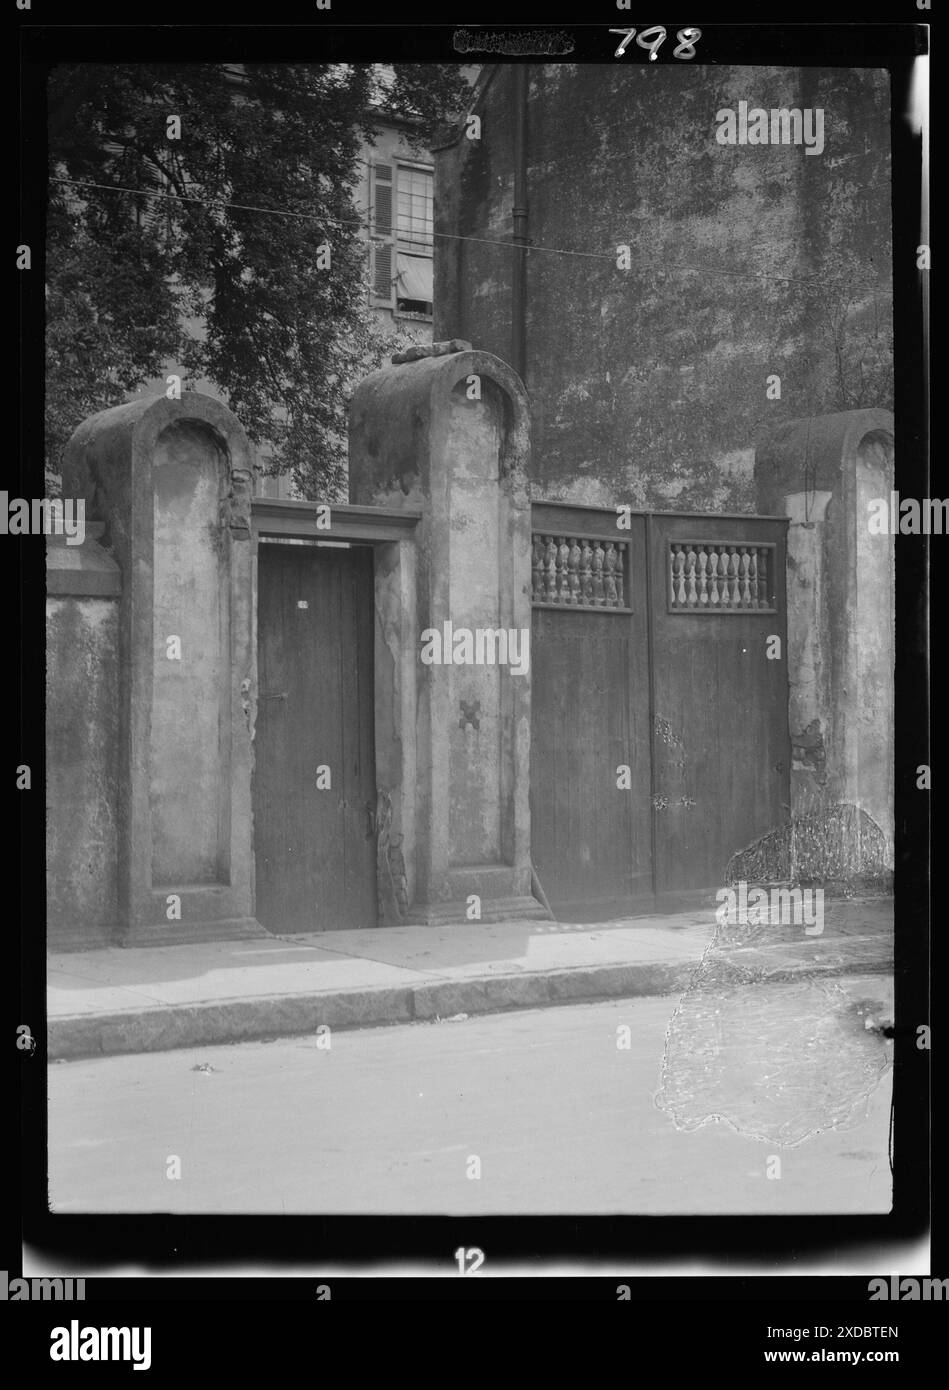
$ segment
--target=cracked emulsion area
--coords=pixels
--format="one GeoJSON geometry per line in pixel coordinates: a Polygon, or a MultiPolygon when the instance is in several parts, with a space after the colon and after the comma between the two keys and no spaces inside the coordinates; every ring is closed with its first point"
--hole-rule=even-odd
{"type": "Polygon", "coordinates": [[[862,1120],[868,1101],[890,1063],[888,1046],[878,1034],[868,1031],[851,995],[833,981],[811,977],[792,981],[768,980],[768,970],[749,968],[728,957],[735,944],[734,927],[716,934],[667,1028],[657,1106],[668,1114],[678,1130],[691,1131],[713,1121],[722,1121],[746,1136],[784,1147],[796,1146],[830,1128],[848,1128],[862,1120]]]}

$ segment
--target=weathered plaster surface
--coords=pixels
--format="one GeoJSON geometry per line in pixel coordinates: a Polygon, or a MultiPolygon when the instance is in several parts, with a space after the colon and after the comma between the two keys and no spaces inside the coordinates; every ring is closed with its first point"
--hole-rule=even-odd
{"type": "Polygon", "coordinates": [[[224,461],[210,439],[184,424],[167,428],[158,439],[154,464],[154,688],[151,727],[151,761],[152,878],[154,884],[217,883],[224,867],[219,840],[219,780],[221,768],[218,691],[227,674],[222,669],[220,570],[218,516],[224,461]],[[168,642],[174,635],[180,642],[181,658],[169,659],[168,642]]]}
{"type": "MultiPolygon", "coordinates": [[[[463,388],[456,387],[451,396],[451,424],[448,444],[451,463],[451,560],[449,603],[452,623],[457,627],[497,629],[500,620],[498,483],[500,448],[499,413],[495,402],[466,400],[463,388]]],[[[461,866],[501,862],[500,751],[501,685],[513,677],[497,666],[451,666],[442,674],[450,686],[449,705],[453,715],[449,728],[450,786],[449,822],[452,864],[461,866]],[[467,716],[464,706],[478,713],[467,716]]]]}
{"type": "Polygon", "coordinates": [[[172,942],[261,932],[253,916],[254,875],[250,781],[256,676],[253,575],[249,523],[252,464],[250,447],[236,417],[218,400],[190,391],[179,400],[140,399],[89,418],[76,431],[66,449],[63,468],[63,493],[86,500],[86,517],[102,525],[102,545],[123,576],[118,607],[118,686],[114,706],[118,791],[116,893],[118,933],[126,942],[172,942]],[[182,634],[185,694],[171,690],[164,638],[182,634]],[[180,918],[168,915],[170,893],[180,898],[180,918]]]}
{"type": "Polygon", "coordinates": [[[793,811],[800,815],[817,814],[841,804],[857,806],[879,827],[887,846],[887,862],[892,866],[894,747],[894,538],[869,535],[869,500],[889,496],[893,477],[893,416],[886,410],[862,410],[784,423],[758,449],[755,472],[760,511],[785,511],[791,518],[788,546],[788,625],[793,811]]]}
{"type": "Polygon", "coordinates": [[[406,878],[414,884],[411,912],[417,920],[463,920],[469,893],[483,898],[483,919],[543,911],[530,897],[529,820],[529,673],[516,677],[496,666],[425,665],[420,659],[421,631],[451,621],[455,627],[530,629],[530,524],[525,475],[530,445],[524,388],[509,367],[486,352],[444,350],[386,367],[366,378],[355,392],[350,414],[350,489],[353,502],[419,507],[423,514],[414,534],[414,585],[406,568],[377,567],[377,707],[385,704],[399,668],[392,642],[398,632],[407,656],[400,695],[389,702],[395,718],[377,715],[377,769],[393,799],[392,824],[415,849],[406,859],[406,878]],[[467,386],[473,375],[481,381],[481,400],[468,399],[467,386]],[[409,588],[415,593],[415,609],[408,606],[409,588]]]}
{"type": "MultiPolygon", "coordinates": [[[[753,448],[763,432],[790,418],[864,406],[891,406],[888,76],[884,71],[617,63],[612,66],[532,64],[527,122],[529,235],[534,249],[527,256],[527,389],[531,398],[533,451],[530,475],[535,495],[575,502],[689,510],[754,511],[753,448]],[[825,152],[809,157],[799,145],[724,146],[716,142],[716,113],[741,101],[765,107],[821,107],[825,113],[825,152]],[[615,247],[631,246],[632,269],[616,270],[615,247]],[[781,399],[767,399],[767,376],[780,375],[781,399]]],[[[460,138],[436,153],[436,232],[479,238],[511,238],[513,194],[513,67],[499,65],[477,109],[484,123],[481,141],[460,138]]],[[[511,361],[511,251],[504,247],[448,238],[436,255],[435,338],[461,334],[479,348],[511,361]]]]}
{"type": "Polygon", "coordinates": [[[117,919],[118,711],[118,605],[113,598],[71,596],[47,598],[47,733],[46,756],[47,823],[47,933],[51,944],[75,947],[100,944],[111,938],[117,919]]]}

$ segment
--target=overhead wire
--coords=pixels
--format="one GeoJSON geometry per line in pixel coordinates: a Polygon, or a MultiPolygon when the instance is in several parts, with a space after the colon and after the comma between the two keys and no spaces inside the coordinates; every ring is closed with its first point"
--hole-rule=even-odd
{"type": "MultiPolygon", "coordinates": [[[[51,177],[51,182],[79,188],[99,190],[175,202],[188,202],[211,208],[224,208],[253,213],[314,221],[323,226],[359,226],[373,235],[391,235],[390,228],[379,234],[369,219],[357,217],[343,218],[279,208],[271,208],[181,194],[73,179],[60,176],[51,177]]],[[[719,276],[734,279],[776,281],[803,286],[809,289],[822,290],[839,283],[878,292],[880,287],[870,282],[857,282],[845,277],[809,279],[768,271],[731,270],[720,267],[693,265],[664,259],[659,266],[651,265],[650,269],[675,270],[701,275],[719,276]]],[[[531,242],[525,245],[518,242],[453,233],[432,231],[431,238],[525,251],[530,254],[540,253],[616,262],[617,250],[605,252],[546,246],[531,242]]],[[[400,242],[429,246],[429,239],[399,232],[396,237],[400,242]]]]}

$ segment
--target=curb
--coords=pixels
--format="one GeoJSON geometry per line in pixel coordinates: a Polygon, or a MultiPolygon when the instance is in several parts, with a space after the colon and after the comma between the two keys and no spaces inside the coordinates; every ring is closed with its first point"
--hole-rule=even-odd
{"type": "MultiPolygon", "coordinates": [[[[304,995],[259,997],[49,1020],[47,1030],[49,1061],[161,1051],[312,1034],[323,1024],[337,1030],[432,1021],[459,1013],[484,1014],[607,999],[665,995],[685,992],[702,963],[702,957],[686,961],[611,965],[417,984],[403,988],[350,990],[304,995]]],[[[785,982],[805,976],[892,971],[892,960],[884,953],[875,959],[822,966],[781,964],[766,979],[785,982]]]]}
{"type": "Polygon", "coordinates": [[[337,1030],[430,1021],[462,1012],[476,1014],[533,1008],[599,998],[668,994],[686,989],[698,961],[565,969],[561,971],[424,983],[403,988],[385,988],[245,999],[49,1020],[47,1031],[50,1060],[138,1053],[311,1034],[322,1024],[337,1030]]]}

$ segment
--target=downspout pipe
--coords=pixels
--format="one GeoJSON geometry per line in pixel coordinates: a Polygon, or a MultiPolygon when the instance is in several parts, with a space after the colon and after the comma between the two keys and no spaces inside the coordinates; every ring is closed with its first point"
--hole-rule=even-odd
{"type": "MultiPolygon", "coordinates": [[[[526,342],[527,255],[528,239],[527,173],[527,134],[528,64],[519,64],[514,67],[514,154],[513,253],[511,304],[512,338],[511,364],[525,386],[527,365],[526,342]]],[[[531,862],[531,892],[546,910],[549,920],[556,920],[535,868],[531,862]]]]}
{"type": "Polygon", "coordinates": [[[514,151],[513,254],[511,306],[512,314],[512,346],[511,363],[521,380],[526,382],[526,314],[528,223],[527,190],[527,134],[528,64],[516,64],[514,68],[514,151]]]}

